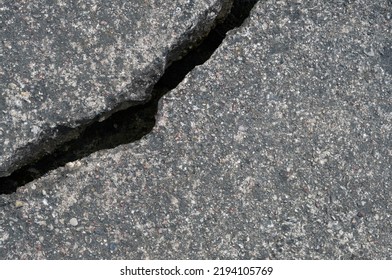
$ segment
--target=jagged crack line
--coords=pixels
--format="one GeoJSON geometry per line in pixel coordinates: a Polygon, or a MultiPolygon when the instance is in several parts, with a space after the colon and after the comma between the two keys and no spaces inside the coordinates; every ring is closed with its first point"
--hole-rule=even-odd
{"type": "Polygon", "coordinates": [[[0,178],[0,194],[10,194],[14,192],[20,187],[28,183],[41,177],[46,173],[70,162],[80,159],[100,150],[110,149],[120,145],[130,143],[138,140],[147,134],[151,132],[155,124],[155,116],[157,112],[158,104],[161,97],[176,87],[195,66],[205,63],[219,46],[225,37],[228,31],[240,26],[249,15],[250,11],[258,0],[235,0],[232,9],[224,22],[216,26],[203,41],[200,45],[192,50],[185,56],[179,60],[174,62],[166,69],[164,74],[155,85],[152,91],[152,98],[148,103],[131,107],[125,110],[119,111],[113,114],[107,119],[101,122],[97,121],[87,126],[79,136],[78,138],[61,145],[53,152],[37,160],[33,163],[25,166],[15,171],[9,176],[0,178]]]}

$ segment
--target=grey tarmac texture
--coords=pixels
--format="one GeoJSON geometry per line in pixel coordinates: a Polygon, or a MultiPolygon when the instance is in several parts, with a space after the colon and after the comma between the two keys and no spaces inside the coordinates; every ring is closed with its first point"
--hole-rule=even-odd
{"type": "Polygon", "coordinates": [[[178,87],[162,99],[155,129],[138,142],[99,152],[81,160],[70,163],[21,188],[15,194],[0,197],[0,257],[10,259],[42,258],[167,259],[355,259],[392,259],[392,209],[391,132],[392,104],[391,89],[392,77],[388,63],[392,41],[390,1],[298,1],[260,1],[244,25],[230,34],[208,62],[192,71],[178,87]]]}
{"type": "Polygon", "coordinates": [[[200,41],[211,29],[217,21],[228,13],[232,0],[186,0],[164,1],[160,0],[146,1],[142,0],[128,1],[119,0],[109,1],[98,0],[80,1],[34,1],[1,1],[0,6],[0,144],[0,176],[6,176],[19,167],[51,151],[59,144],[78,136],[82,128],[93,121],[102,120],[117,110],[149,101],[153,86],[169,64],[183,55],[184,50],[200,41]]]}

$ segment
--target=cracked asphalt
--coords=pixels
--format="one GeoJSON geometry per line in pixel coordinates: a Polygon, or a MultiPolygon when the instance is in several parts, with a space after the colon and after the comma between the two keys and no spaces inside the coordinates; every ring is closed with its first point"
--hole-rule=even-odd
{"type": "Polygon", "coordinates": [[[67,164],[18,189],[16,193],[0,196],[0,257],[6,259],[392,259],[392,211],[391,160],[392,76],[391,69],[392,37],[392,2],[385,0],[372,1],[269,1],[258,2],[242,26],[231,31],[208,61],[192,70],[178,86],[161,99],[153,131],[138,141],[95,153],[89,156],[67,164]]]}

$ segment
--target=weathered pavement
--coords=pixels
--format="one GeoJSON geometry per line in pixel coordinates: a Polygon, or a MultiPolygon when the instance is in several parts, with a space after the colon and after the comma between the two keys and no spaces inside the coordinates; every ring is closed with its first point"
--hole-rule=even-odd
{"type": "Polygon", "coordinates": [[[7,176],[15,170],[46,153],[53,151],[56,146],[79,135],[81,129],[93,121],[102,120],[115,111],[137,104],[144,103],[150,99],[152,88],[164,71],[168,64],[177,59],[190,47],[206,36],[216,22],[228,13],[231,5],[231,0],[175,1],[110,1],[92,0],[78,3],[43,1],[6,1],[0,4],[0,36],[2,41],[0,52],[1,61],[0,74],[0,176],[7,176]]]}
{"type": "Polygon", "coordinates": [[[365,258],[369,259],[392,258],[392,190],[391,147],[392,89],[392,62],[391,5],[389,1],[298,1],[260,1],[245,24],[230,34],[208,62],[192,71],[178,87],[162,99],[154,131],[139,141],[96,153],[79,161],[68,164],[21,188],[14,194],[0,197],[0,257],[5,258],[155,258],[205,258],[336,259],[365,258]]]}

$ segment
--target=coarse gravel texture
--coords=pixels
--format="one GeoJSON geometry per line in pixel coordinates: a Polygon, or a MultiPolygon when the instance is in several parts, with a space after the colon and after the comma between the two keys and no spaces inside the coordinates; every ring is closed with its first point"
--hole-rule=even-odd
{"type": "Polygon", "coordinates": [[[151,133],[137,142],[98,152],[84,159],[70,163],[21,188],[14,194],[0,197],[0,257],[8,259],[237,259],[392,259],[392,176],[391,162],[392,74],[390,70],[392,38],[390,1],[297,1],[259,1],[243,27],[231,32],[208,62],[194,69],[178,87],[161,100],[156,126],[151,133]]]}
{"type": "Polygon", "coordinates": [[[103,120],[115,111],[134,105],[147,102],[150,98],[152,88],[172,61],[181,57],[188,48],[196,44],[205,37],[218,20],[222,20],[230,10],[232,0],[178,0],[172,1],[154,0],[148,1],[140,0],[130,1],[118,0],[106,1],[100,0],[78,1],[50,1],[31,0],[27,1],[1,1],[0,6],[0,162],[0,176],[7,176],[20,167],[52,151],[61,143],[77,137],[83,128],[93,121],[103,120]]]}

